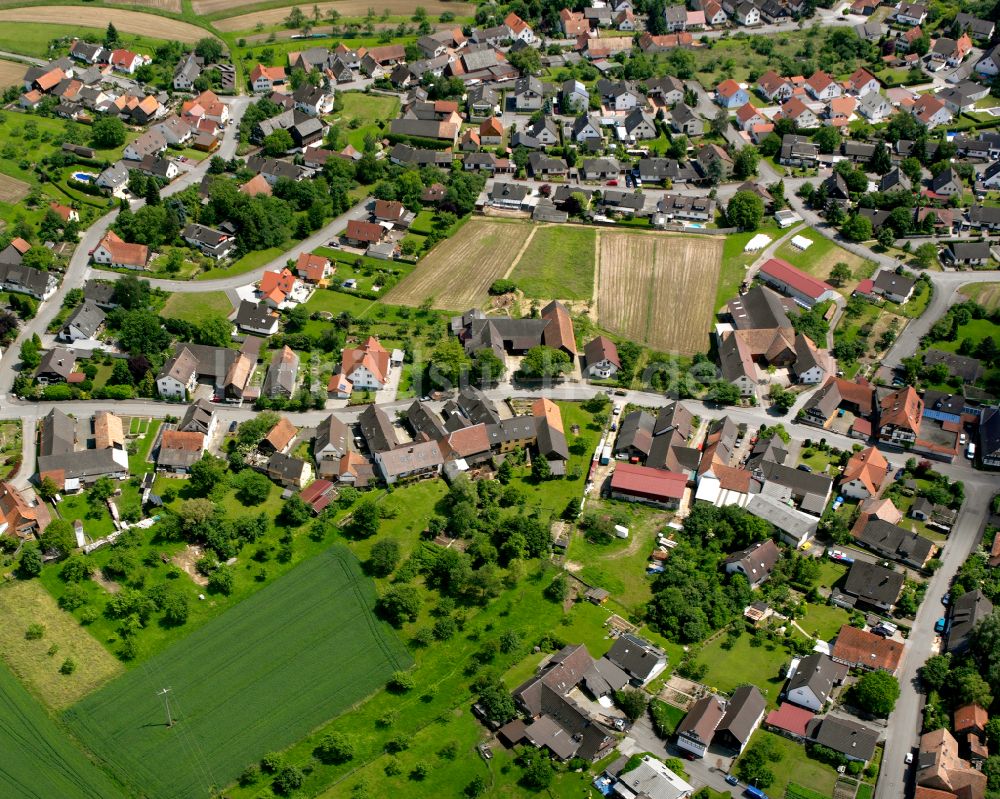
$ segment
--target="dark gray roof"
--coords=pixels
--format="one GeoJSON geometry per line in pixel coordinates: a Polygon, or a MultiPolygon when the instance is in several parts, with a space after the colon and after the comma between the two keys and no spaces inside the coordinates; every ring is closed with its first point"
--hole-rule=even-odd
{"type": "Polygon", "coordinates": [[[112,299],[116,283],[109,281],[91,279],[86,282],[83,289],[84,293],[84,299],[89,300],[100,306],[105,306],[109,307],[113,304],[112,299]]]}
{"type": "Polygon", "coordinates": [[[621,421],[618,436],[614,446],[614,451],[618,453],[630,450],[635,450],[648,456],[652,442],[655,419],[650,413],[642,410],[635,410],[626,415],[621,421]]]}
{"type": "Polygon", "coordinates": [[[199,399],[189,407],[178,424],[177,429],[182,432],[200,432],[207,435],[214,413],[214,408],[207,400],[199,399]]]}
{"type": "Polygon", "coordinates": [[[318,454],[329,448],[343,455],[349,450],[350,430],[346,424],[335,416],[331,414],[317,426],[314,440],[313,451],[318,454]]]}
{"type": "Polygon", "coordinates": [[[727,732],[743,744],[747,742],[757,726],[766,708],[766,701],[758,688],[753,685],[742,685],[735,690],[726,708],[726,712],[717,728],[715,733],[727,732]]]}
{"type": "Polygon", "coordinates": [[[993,612],[993,605],[980,589],[974,589],[963,594],[952,601],[950,609],[950,624],[948,630],[948,652],[962,651],[967,648],[972,631],[977,624],[993,612]]]}
{"type": "Polygon", "coordinates": [[[407,410],[407,418],[417,437],[422,435],[433,441],[442,438],[448,433],[441,419],[433,409],[419,400],[415,400],[407,410]]]}
{"type": "Polygon", "coordinates": [[[493,402],[478,389],[474,387],[466,387],[460,390],[457,399],[457,404],[463,415],[474,424],[496,424],[500,422],[500,417],[493,402]]]}
{"type": "Polygon", "coordinates": [[[55,455],[44,455],[38,457],[38,472],[42,474],[49,472],[61,470],[66,479],[87,478],[127,471],[127,469],[117,462],[114,457],[116,449],[104,448],[73,451],[55,455]]]}
{"type": "Polygon", "coordinates": [[[637,636],[625,632],[617,638],[605,657],[618,666],[635,679],[645,682],[666,659],[665,653],[649,642],[637,636]]]}
{"type": "Polygon", "coordinates": [[[982,364],[978,359],[943,351],[932,347],[926,351],[924,357],[924,364],[931,365],[942,363],[947,367],[950,374],[962,378],[963,382],[974,383],[982,373],[982,364]]]}
{"type": "Polygon", "coordinates": [[[58,456],[67,454],[74,450],[76,437],[76,426],[74,421],[60,410],[54,408],[41,420],[39,456],[58,456]]]}
{"type": "Polygon", "coordinates": [[[49,273],[18,263],[0,262],[0,282],[25,288],[33,294],[41,297],[47,289],[49,278],[49,273]]]}
{"type": "Polygon", "coordinates": [[[76,360],[74,355],[67,349],[59,347],[55,347],[44,354],[38,367],[35,373],[36,376],[46,374],[56,375],[65,381],[71,373],[76,360]]]}
{"type": "Polygon", "coordinates": [[[275,322],[272,309],[264,303],[258,303],[243,299],[241,302],[234,321],[239,327],[251,330],[269,330],[275,322]]]}
{"type": "Polygon", "coordinates": [[[791,327],[791,323],[785,309],[785,304],[778,293],[767,287],[757,285],[728,303],[728,310],[736,329],[766,329],[791,327]]]}
{"type": "Polygon", "coordinates": [[[880,605],[892,606],[898,598],[902,590],[904,582],[903,574],[889,570],[879,565],[860,560],[856,560],[849,570],[844,587],[844,592],[865,601],[880,605]]]}
{"type": "Polygon", "coordinates": [[[267,463],[267,470],[269,474],[277,475],[282,479],[290,481],[296,481],[300,479],[303,471],[308,464],[302,459],[279,452],[275,452],[270,457],[267,463]]]}
{"type": "Polygon", "coordinates": [[[565,461],[569,459],[568,445],[563,431],[556,428],[544,419],[539,419],[537,425],[537,444],[540,454],[550,461],[555,460],[565,461]]]}
{"type": "Polygon", "coordinates": [[[1000,452],[1000,408],[986,408],[983,413],[980,425],[980,457],[992,456],[997,457],[1000,452]]]}
{"type": "Polygon", "coordinates": [[[383,409],[375,405],[371,405],[358,417],[363,437],[372,453],[385,452],[398,446],[399,441],[391,420],[383,409]]]}
{"type": "Polygon", "coordinates": [[[869,761],[874,754],[879,737],[878,733],[859,723],[838,717],[829,716],[811,720],[807,726],[807,736],[820,744],[857,760],[869,761]]]}
{"type": "Polygon", "coordinates": [[[836,663],[828,656],[821,653],[813,653],[801,659],[795,673],[788,683],[787,692],[807,687],[822,705],[827,701],[834,687],[842,681],[848,672],[848,666],[836,663]]]}

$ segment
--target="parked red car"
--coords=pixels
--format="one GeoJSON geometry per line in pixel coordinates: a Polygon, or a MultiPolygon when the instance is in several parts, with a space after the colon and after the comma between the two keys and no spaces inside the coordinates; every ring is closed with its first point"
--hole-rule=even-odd
{"type": "Polygon", "coordinates": [[[606,185],[611,186],[617,186],[619,182],[615,179],[611,180],[609,180],[606,185]]]}

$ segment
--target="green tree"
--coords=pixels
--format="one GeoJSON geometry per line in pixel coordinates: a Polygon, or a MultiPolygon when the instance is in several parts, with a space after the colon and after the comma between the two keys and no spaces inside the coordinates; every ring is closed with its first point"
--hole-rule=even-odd
{"type": "Polygon", "coordinates": [[[116,117],[101,115],[93,124],[91,128],[91,144],[97,149],[113,149],[121,146],[125,143],[126,135],[126,129],[124,123],[116,117]]]}
{"type": "Polygon", "coordinates": [[[733,158],[733,174],[735,178],[743,180],[747,179],[757,174],[760,157],[758,150],[754,147],[749,145],[740,149],[733,158]]]}
{"type": "Polygon", "coordinates": [[[711,385],[706,395],[707,400],[722,406],[739,404],[740,399],[740,392],[736,386],[723,380],[719,380],[711,385]]]}
{"type": "Polygon", "coordinates": [[[744,231],[752,231],[757,229],[763,217],[764,211],[763,201],[756,193],[748,191],[737,191],[731,199],[726,209],[726,216],[729,224],[744,231]]]}
{"type": "Polygon", "coordinates": [[[649,700],[649,696],[643,690],[626,688],[626,689],[615,692],[615,701],[618,706],[625,714],[630,721],[634,722],[644,715],[648,706],[649,700]]]}
{"type": "Polygon", "coordinates": [[[835,153],[839,149],[842,138],[840,132],[837,128],[830,125],[824,125],[813,134],[812,138],[818,147],[820,152],[824,154],[830,154],[835,153]]]}
{"type": "Polygon", "coordinates": [[[951,655],[947,653],[942,655],[936,655],[929,658],[919,670],[919,676],[924,685],[930,690],[935,691],[939,691],[944,685],[949,673],[951,665],[951,655]]]}
{"type": "Polygon", "coordinates": [[[294,147],[294,142],[289,131],[282,129],[278,129],[266,136],[263,141],[263,148],[266,155],[273,157],[278,157],[283,155],[294,147]]]}
{"type": "Polygon", "coordinates": [[[843,262],[837,262],[831,271],[830,278],[835,284],[835,285],[842,286],[852,277],[852,273],[848,264],[843,262]]]}
{"type": "Polygon", "coordinates": [[[109,22],[106,30],[103,44],[106,49],[114,49],[120,44],[120,37],[116,28],[113,23],[109,22]]]}
{"type": "Polygon", "coordinates": [[[41,573],[43,563],[41,554],[38,548],[32,545],[27,545],[22,551],[17,570],[17,576],[22,579],[30,579],[37,576],[41,573]]]}
{"type": "Polygon", "coordinates": [[[917,265],[922,269],[927,269],[938,260],[938,253],[937,248],[932,242],[927,242],[918,246],[914,252],[914,259],[917,265]]]}
{"type": "Polygon", "coordinates": [[[387,577],[397,566],[401,557],[401,548],[399,542],[393,538],[380,538],[372,547],[368,562],[368,567],[372,574],[378,577],[387,577]]]}
{"type": "Polygon", "coordinates": [[[510,693],[500,680],[492,681],[481,690],[477,700],[487,719],[498,724],[504,724],[516,717],[517,713],[514,701],[510,693]]]}
{"type": "Polygon", "coordinates": [[[245,505],[258,505],[266,501],[270,493],[272,485],[271,481],[264,475],[251,469],[246,469],[232,477],[232,483],[236,491],[236,498],[245,505]]]}
{"type": "Polygon", "coordinates": [[[314,752],[317,758],[325,764],[340,764],[348,762],[355,757],[357,747],[355,739],[346,733],[338,732],[331,732],[324,735],[320,740],[314,752]]]}
{"type": "Polygon", "coordinates": [[[531,467],[531,473],[533,479],[540,482],[550,479],[552,476],[551,466],[546,458],[542,454],[538,454],[532,458],[531,467]]]}
{"type": "Polygon", "coordinates": [[[418,618],[421,602],[419,591],[415,586],[404,584],[390,586],[376,601],[376,610],[379,615],[395,627],[400,627],[405,622],[414,622],[418,618]]]}
{"type": "Polygon", "coordinates": [[[51,501],[59,492],[59,488],[55,481],[49,476],[45,476],[40,482],[38,491],[40,496],[47,501],[51,501]]]}
{"type": "Polygon", "coordinates": [[[568,355],[565,351],[542,345],[531,348],[523,358],[521,362],[520,372],[525,376],[531,378],[554,378],[560,376],[572,368],[572,364],[568,355]]]}
{"type": "Polygon", "coordinates": [[[841,228],[841,232],[849,241],[858,242],[869,240],[873,237],[871,220],[858,214],[850,216],[844,223],[841,228]]]}
{"type": "Polygon", "coordinates": [[[222,42],[214,37],[204,37],[195,44],[194,50],[195,54],[203,58],[206,64],[218,63],[224,55],[224,48],[222,42]]]}
{"type": "Polygon", "coordinates": [[[349,528],[353,537],[360,539],[369,538],[377,533],[380,519],[378,507],[374,498],[367,495],[357,506],[353,513],[349,528]]]}
{"type": "Polygon", "coordinates": [[[201,459],[192,464],[189,471],[190,475],[188,483],[193,493],[204,496],[225,479],[228,466],[224,460],[205,453],[201,459]]]}
{"type": "Polygon", "coordinates": [[[886,175],[892,168],[892,163],[891,156],[885,142],[880,140],[876,143],[874,151],[868,163],[869,170],[879,175],[886,175]]]}
{"type": "Polygon", "coordinates": [[[885,718],[891,713],[900,694],[899,681],[890,673],[881,670],[865,673],[850,689],[850,700],[858,707],[876,716],[885,718]]]}
{"type": "Polygon", "coordinates": [[[72,523],[66,519],[56,518],[50,522],[40,536],[42,548],[47,552],[55,552],[60,559],[68,556],[76,546],[76,538],[72,523]]]}

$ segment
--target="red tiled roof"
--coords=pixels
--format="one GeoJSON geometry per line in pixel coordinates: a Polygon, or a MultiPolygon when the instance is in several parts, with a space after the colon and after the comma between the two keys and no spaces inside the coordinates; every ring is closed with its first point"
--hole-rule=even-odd
{"type": "Polygon", "coordinates": [[[205,437],[203,433],[197,432],[189,432],[173,430],[168,430],[163,432],[161,442],[161,448],[171,450],[175,450],[197,452],[202,450],[205,437]]]}
{"type": "Polygon", "coordinates": [[[716,93],[720,96],[725,97],[729,97],[735,94],[740,90],[740,86],[735,80],[727,79],[719,84],[716,88],[716,93]]]}
{"type": "Polygon", "coordinates": [[[765,720],[766,724],[799,736],[805,737],[808,723],[813,719],[815,714],[810,711],[788,703],[782,703],[777,710],[770,711],[765,720]]]}
{"type": "Polygon", "coordinates": [[[831,656],[836,660],[873,669],[882,669],[894,673],[898,666],[903,652],[903,644],[845,624],[839,631],[831,656]]]}
{"type": "Polygon", "coordinates": [[[549,426],[564,433],[560,409],[556,404],[547,398],[542,397],[535,400],[532,406],[532,414],[537,418],[543,418],[548,422],[549,426]]]}
{"type": "Polygon", "coordinates": [[[669,499],[679,499],[683,496],[688,478],[684,475],[638,465],[621,462],[616,465],[612,475],[611,490],[669,499]]]}
{"type": "Polygon", "coordinates": [[[272,271],[265,271],[262,276],[259,286],[262,294],[268,295],[276,288],[286,294],[290,293],[294,287],[295,277],[293,273],[287,268],[283,268],[280,272],[272,271]]]}
{"type": "Polygon", "coordinates": [[[346,237],[356,241],[375,243],[380,241],[384,232],[383,228],[377,224],[361,220],[352,220],[348,221],[346,232],[346,237]]]}
{"type": "Polygon", "coordinates": [[[817,300],[824,292],[833,291],[832,286],[803,272],[782,259],[772,258],[766,261],[761,268],[760,272],[770,276],[803,294],[817,300]]]}

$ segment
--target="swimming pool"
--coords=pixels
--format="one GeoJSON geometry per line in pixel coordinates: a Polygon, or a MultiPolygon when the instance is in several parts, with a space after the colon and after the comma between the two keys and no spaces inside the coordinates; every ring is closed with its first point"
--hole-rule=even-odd
{"type": "Polygon", "coordinates": [[[685,223],[685,227],[699,229],[703,229],[705,225],[698,223],[693,223],[687,222],[689,223],[685,223]]]}
{"type": "Polygon", "coordinates": [[[86,183],[90,183],[95,181],[96,177],[94,174],[85,172],[74,172],[71,176],[75,181],[86,183]]]}

